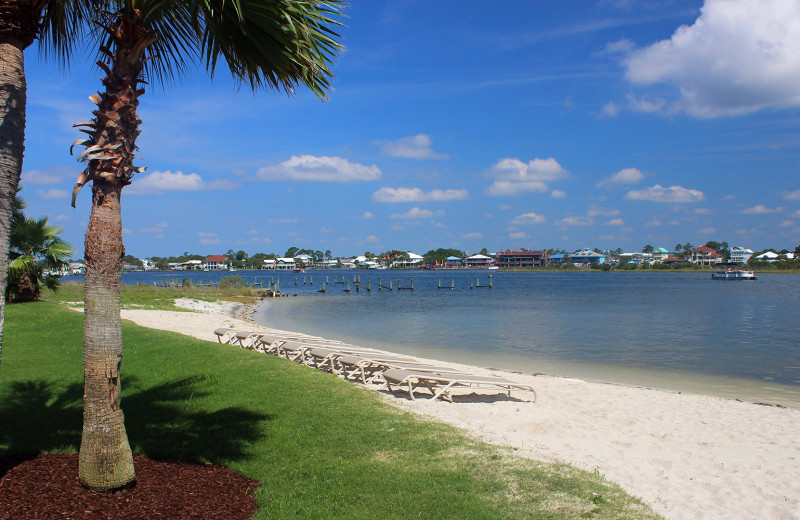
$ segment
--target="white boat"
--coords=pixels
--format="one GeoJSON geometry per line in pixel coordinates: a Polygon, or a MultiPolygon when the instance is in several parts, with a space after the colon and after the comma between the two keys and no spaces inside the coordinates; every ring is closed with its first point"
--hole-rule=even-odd
{"type": "Polygon", "coordinates": [[[748,270],[741,270],[727,269],[729,270],[716,272],[711,275],[712,279],[719,280],[757,280],[757,278],[753,272],[748,270]]]}
{"type": "Polygon", "coordinates": [[[499,270],[499,266],[492,265],[487,268],[489,270],[499,270]]]}

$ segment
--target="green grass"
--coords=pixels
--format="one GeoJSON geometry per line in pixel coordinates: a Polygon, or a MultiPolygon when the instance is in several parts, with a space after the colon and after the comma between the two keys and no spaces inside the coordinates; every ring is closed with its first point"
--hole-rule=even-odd
{"type": "MultiPolygon", "coordinates": [[[[174,303],[177,298],[188,297],[209,301],[223,300],[244,303],[252,303],[258,300],[259,289],[240,287],[242,288],[230,287],[226,288],[193,286],[179,287],[158,287],[146,284],[137,285],[123,285],[120,289],[121,308],[133,309],[186,310],[175,307],[174,303]]],[[[43,291],[42,298],[47,301],[83,305],[83,299],[84,283],[68,282],[62,284],[58,293],[54,293],[48,290],[43,291]]]]}
{"type": "MultiPolygon", "coordinates": [[[[447,425],[423,420],[384,403],[377,393],[293,362],[237,348],[136,326],[124,321],[123,400],[128,435],[134,452],[152,457],[222,464],[262,483],[256,495],[260,507],[254,518],[326,518],[359,519],[369,518],[488,519],[657,518],[650,509],[598,475],[561,465],[547,465],[513,456],[513,451],[473,441],[447,425]]],[[[0,455],[77,451],[80,442],[82,381],[82,315],[51,302],[7,305],[2,364],[0,368],[0,455]]]]}

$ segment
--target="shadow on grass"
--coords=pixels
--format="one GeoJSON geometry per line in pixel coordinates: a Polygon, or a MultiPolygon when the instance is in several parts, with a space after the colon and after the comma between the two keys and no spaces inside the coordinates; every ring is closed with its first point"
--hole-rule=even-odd
{"type": "MultiPolygon", "coordinates": [[[[127,433],[133,450],[155,459],[161,458],[176,459],[188,462],[224,464],[247,456],[251,444],[266,437],[271,416],[259,412],[237,407],[203,410],[209,393],[201,378],[187,378],[171,381],[147,388],[140,388],[136,379],[128,376],[122,402],[127,433]]],[[[56,385],[41,380],[27,382],[15,382],[0,398],[0,446],[7,447],[0,454],[0,478],[9,468],[9,458],[18,459],[44,452],[73,452],[79,450],[82,427],[82,384],[56,385]]]]}

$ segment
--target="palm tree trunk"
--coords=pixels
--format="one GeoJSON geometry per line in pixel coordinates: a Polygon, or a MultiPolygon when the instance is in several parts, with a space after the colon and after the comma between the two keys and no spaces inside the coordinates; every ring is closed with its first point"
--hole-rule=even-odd
{"type": "Polygon", "coordinates": [[[122,189],[138,169],[133,164],[140,122],[136,113],[138,98],[144,91],[139,89],[145,49],[156,39],[156,33],[145,29],[139,22],[139,12],[134,10],[127,16],[118,13],[105,19],[107,23],[98,23],[113,41],[112,50],[102,45],[101,50],[107,61],[97,63],[108,75],[102,80],[106,90],[93,98],[98,106],[93,121],[83,125],[89,128],[84,155],[89,163],[86,171],[81,175],[77,189],[88,180],[92,181],[93,204],[85,241],[86,276],[85,281],[84,353],[84,423],[79,459],[79,478],[83,485],[96,491],[111,491],[132,485],[135,480],[134,466],[120,407],[120,367],[123,351],[120,317],[120,287],[124,249],[123,245],[120,198],[122,189]]]}
{"type": "Polygon", "coordinates": [[[83,429],[79,459],[79,479],[84,486],[100,491],[110,491],[129,487],[136,480],[132,456],[124,425],[123,413],[120,407],[120,367],[123,351],[120,311],[121,260],[124,255],[120,200],[121,188],[96,179],[93,188],[93,202],[90,220],[85,239],[85,261],[86,265],[84,333],[84,387],[83,429]]]}
{"type": "Polygon", "coordinates": [[[24,70],[23,44],[18,42],[1,42],[0,47],[0,362],[2,358],[2,353],[5,295],[8,279],[8,260],[10,232],[12,212],[12,202],[16,194],[21,173],[24,150],[24,139],[26,104],[26,86],[24,70]]]}

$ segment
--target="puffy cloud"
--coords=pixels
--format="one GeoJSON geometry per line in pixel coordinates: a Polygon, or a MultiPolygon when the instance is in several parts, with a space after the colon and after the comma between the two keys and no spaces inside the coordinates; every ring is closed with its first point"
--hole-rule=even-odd
{"type": "Polygon", "coordinates": [[[70,173],[77,178],[77,172],[75,171],[58,168],[45,171],[39,170],[32,170],[24,171],[21,176],[20,184],[24,185],[31,184],[38,184],[45,185],[61,183],[70,173]]]}
{"type": "Polygon", "coordinates": [[[624,220],[620,218],[615,218],[617,219],[612,219],[607,222],[606,225],[615,226],[620,226],[624,225],[624,220]]]}
{"type": "Polygon", "coordinates": [[[372,213],[368,211],[364,213],[362,217],[364,220],[368,220],[374,217],[373,213],[372,213]]]}
{"type": "Polygon", "coordinates": [[[569,216],[556,222],[556,226],[585,226],[594,224],[593,218],[586,216],[569,216]]]}
{"type": "Polygon", "coordinates": [[[512,220],[512,224],[517,225],[526,225],[539,224],[545,222],[546,218],[542,215],[532,212],[520,215],[516,217],[512,220]]]}
{"type": "Polygon", "coordinates": [[[435,216],[440,216],[444,214],[443,210],[438,210],[434,213],[433,211],[426,209],[422,209],[418,207],[413,207],[405,213],[400,214],[400,213],[390,215],[390,218],[395,219],[417,219],[432,218],[435,216]]]}
{"type": "Polygon", "coordinates": [[[230,181],[220,180],[209,182],[205,182],[198,173],[185,174],[180,171],[172,172],[168,170],[166,171],[154,171],[146,175],[139,177],[134,177],[133,183],[126,189],[126,193],[131,194],[162,194],[169,191],[194,191],[234,189],[236,185],[230,181]]]}
{"type": "Polygon", "coordinates": [[[743,210],[742,211],[743,214],[765,214],[778,213],[783,212],[783,208],[779,207],[775,208],[768,208],[763,205],[757,205],[743,210]]]}
{"type": "Polygon", "coordinates": [[[569,177],[569,173],[554,158],[542,159],[535,159],[526,163],[514,158],[503,158],[488,172],[497,180],[488,188],[487,193],[492,196],[517,196],[527,192],[536,192],[543,193],[548,191],[547,183],[569,177]]]}
{"type": "Polygon", "coordinates": [[[668,203],[690,203],[705,200],[704,193],[698,190],[690,189],[679,186],[663,187],[657,184],[654,186],[640,190],[632,190],[627,193],[625,198],[631,200],[645,200],[653,202],[668,203]]]}
{"type": "Polygon", "coordinates": [[[599,206],[592,205],[587,213],[588,217],[603,216],[617,216],[621,214],[620,210],[609,208],[603,208],[599,206]]]}
{"type": "Polygon", "coordinates": [[[381,178],[382,173],[376,165],[368,166],[352,162],[340,157],[302,155],[292,157],[276,166],[270,166],[259,169],[256,175],[262,180],[277,181],[303,181],[326,182],[345,182],[368,181],[376,180],[381,178]]]}
{"type": "Polygon", "coordinates": [[[669,107],[671,111],[682,110],[699,117],[714,117],[747,113],[768,107],[800,107],[800,91],[795,87],[800,81],[800,55],[795,50],[800,47],[800,4],[794,0],[707,0],[693,26],[680,26],[671,37],[630,53],[626,59],[627,77],[631,82],[641,85],[672,83],[679,90],[681,98],[669,107]]]}
{"type": "Polygon", "coordinates": [[[380,239],[377,236],[373,235],[369,235],[365,240],[365,242],[370,243],[380,243],[380,239]]]}
{"type": "Polygon", "coordinates": [[[39,198],[47,200],[66,199],[69,197],[69,193],[67,191],[58,189],[53,189],[49,190],[38,190],[37,194],[39,198]]]}
{"type": "Polygon", "coordinates": [[[202,232],[198,232],[197,235],[200,239],[200,244],[209,245],[216,244],[220,242],[220,240],[217,233],[202,232]]]}
{"type": "Polygon", "coordinates": [[[162,233],[165,229],[170,226],[165,222],[160,222],[151,227],[140,228],[139,232],[148,233],[162,233]]]}
{"type": "Polygon", "coordinates": [[[551,198],[565,198],[567,197],[567,193],[565,191],[554,189],[551,193],[551,198]]]}
{"type": "Polygon", "coordinates": [[[461,190],[451,189],[443,190],[437,189],[427,192],[425,192],[419,188],[398,188],[382,187],[371,196],[374,201],[390,203],[403,202],[447,201],[452,200],[463,200],[467,198],[468,194],[468,190],[461,190]]]}
{"type": "Polygon", "coordinates": [[[783,199],[788,200],[800,200],[800,190],[795,190],[793,191],[784,191],[782,195],[783,199]]]}
{"type": "Polygon", "coordinates": [[[525,239],[530,237],[523,231],[519,231],[517,232],[510,232],[508,236],[511,239],[525,239]]]}
{"type": "Polygon", "coordinates": [[[646,177],[641,171],[636,168],[627,168],[619,171],[609,177],[603,179],[596,184],[599,187],[607,186],[617,184],[636,184],[642,181],[646,177]]]}
{"type": "Polygon", "coordinates": [[[417,159],[443,159],[449,156],[434,152],[431,148],[432,140],[427,134],[418,134],[418,135],[405,137],[392,141],[376,141],[375,144],[379,145],[383,153],[390,156],[397,157],[417,159]]]}

